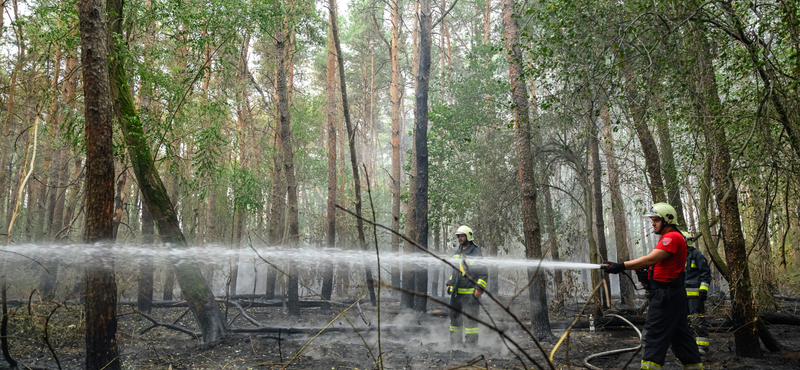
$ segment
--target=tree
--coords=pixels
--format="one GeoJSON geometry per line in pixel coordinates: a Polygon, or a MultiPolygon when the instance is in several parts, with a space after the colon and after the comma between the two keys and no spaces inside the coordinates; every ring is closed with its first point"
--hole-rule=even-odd
{"type": "MultiPolygon", "coordinates": [[[[605,141],[605,153],[607,168],[607,173],[609,188],[611,195],[611,205],[614,222],[614,229],[617,257],[617,261],[626,261],[630,259],[629,247],[627,242],[629,233],[625,211],[623,196],[620,187],[620,171],[617,163],[616,152],[614,148],[614,128],[609,116],[608,110],[608,106],[604,105],[601,109],[600,114],[604,125],[603,130],[605,141]]],[[[626,278],[624,279],[620,277],[619,282],[620,296],[622,305],[631,307],[635,304],[634,287],[630,281],[626,278]]]]}
{"type": "MultiPolygon", "coordinates": [[[[297,184],[295,176],[292,142],[292,133],[289,114],[289,102],[285,72],[284,59],[287,54],[285,49],[287,41],[283,29],[283,25],[279,25],[276,31],[276,87],[278,99],[278,107],[281,130],[280,134],[283,154],[282,159],[284,176],[286,180],[288,231],[289,247],[297,247],[299,240],[298,203],[297,196],[297,184]]],[[[289,276],[290,280],[287,284],[288,306],[291,315],[300,315],[297,280],[298,276],[296,264],[290,264],[289,269],[289,276]]]]}
{"type": "Polygon", "coordinates": [[[694,35],[695,62],[691,66],[694,73],[689,85],[693,87],[694,103],[699,119],[698,125],[702,128],[707,141],[708,153],[711,157],[711,172],[715,186],[715,194],[720,220],[725,248],[731,288],[733,297],[732,304],[732,316],[734,324],[737,329],[734,335],[737,356],[762,358],[756,325],[758,318],[752,294],[745,241],[741,226],[737,186],[731,176],[731,159],[724,122],[722,118],[722,108],[717,88],[716,79],[705,34],[695,30],[694,35]]]}
{"type": "MultiPolygon", "coordinates": [[[[502,15],[507,54],[512,100],[514,111],[515,144],[516,148],[518,173],[520,180],[520,193],[522,217],[526,251],[526,257],[530,259],[542,259],[541,242],[541,235],[536,204],[537,193],[533,170],[533,159],[531,151],[530,124],[528,112],[527,90],[522,72],[522,54],[519,44],[519,29],[514,14],[514,0],[502,0],[502,15]]],[[[540,339],[549,338],[551,334],[544,277],[544,273],[540,270],[537,275],[534,267],[528,269],[529,278],[532,282],[529,288],[529,294],[531,302],[531,326],[533,331],[540,339]]]]}
{"type": "MultiPolygon", "coordinates": [[[[128,78],[125,68],[124,42],[118,41],[110,45],[113,62],[110,69],[114,79],[110,93],[114,103],[114,112],[121,126],[136,179],[145,201],[152,214],[163,242],[175,248],[184,248],[187,244],[173,205],[157,170],[144,131],[142,123],[138,116],[130,91],[128,78]]],[[[173,257],[172,263],[183,294],[198,322],[205,342],[209,343],[214,342],[227,335],[228,329],[226,321],[203,276],[196,260],[173,257]]],[[[109,0],[108,5],[108,26],[112,34],[121,35],[124,0],[109,0]]]]}
{"type": "MultiPolygon", "coordinates": [[[[352,126],[347,95],[343,56],[339,37],[337,16],[335,0],[328,0],[330,20],[331,34],[333,35],[339,69],[341,96],[342,98],[341,103],[343,108],[345,121],[349,143],[350,155],[354,181],[355,204],[357,219],[358,242],[362,249],[366,249],[367,245],[365,239],[362,215],[361,186],[360,182],[359,169],[357,163],[355,147],[355,134],[352,126]]],[[[377,303],[374,288],[374,283],[371,268],[369,264],[365,264],[365,269],[366,281],[371,303],[376,307],[377,303]]]]}
{"type": "Polygon", "coordinates": [[[106,249],[113,239],[114,173],[112,142],[112,102],[109,89],[108,46],[107,24],[102,0],[83,0],[78,2],[81,40],[81,56],[84,84],[86,155],[86,220],[83,239],[85,243],[96,246],[105,252],[95,256],[99,260],[86,267],[86,368],[91,370],[100,369],[122,369],[116,337],[117,325],[117,291],[113,260],[106,249]]]}
{"type": "MultiPolygon", "coordinates": [[[[432,38],[431,33],[432,21],[430,0],[420,0],[419,13],[419,65],[415,88],[415,115],[414,138],[416,151],[414,158],[416,164],[415,189],[416,241],[423,249],[428,247],[428,185],[429,181],[428,170],[428,93],[430,80],[431,58],[431,48],[432,38]]],[[[425,312],[427,305],[428,267],[421,264],[415,270],[415,290],[423,295],[417,295],[414,306],[415,311],[425,312]]]]}
{"type": "MultiPolygon", "coordinates": [[[[337,137],[336,133],[337,129],[336,118],[336,49],[331,31],[329,31],[328,38],[328,44],[326,76],[327,114],[327,143],[328,165],[328,187],[327,210],[327,248],[334,248],[336,244],[336,217],[337,185],[337,162],[336,151],[337,137]]],[[[326,299],[331,299],[333,282],[333,264],[326,264],[324,272],[321,294],[326,299]]],[[[328,29],[332,30],[331,25],[328,29]]]]}

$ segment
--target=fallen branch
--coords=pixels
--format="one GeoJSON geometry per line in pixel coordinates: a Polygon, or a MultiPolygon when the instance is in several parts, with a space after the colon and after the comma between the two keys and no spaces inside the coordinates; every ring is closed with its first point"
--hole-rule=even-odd
{"type": "Polygon", "coordinates": [[[217,302],[223,302],[223,303],[231,305],[235,307],[239,310],[241,315],[254,325],[258,327],[262,327],[263,325],[252,317],[247,314],[242,306],[238,303],[234,301],[223,300],[221,299],[216,299],[217,302]]]}
{"type": "Polygon", "coordinates": [[[199,340],[202,336],[202,333],[197,333],[190,330],[181,326],[168,323],[160,322],[148,315],[144,313],[139,311],[134,311],[146,319],[152,322],[153,325],[140,331],[139,334],[143,334],[152,329],[160,326],[182,332],[194,337],[195,340],[199,340]]]}

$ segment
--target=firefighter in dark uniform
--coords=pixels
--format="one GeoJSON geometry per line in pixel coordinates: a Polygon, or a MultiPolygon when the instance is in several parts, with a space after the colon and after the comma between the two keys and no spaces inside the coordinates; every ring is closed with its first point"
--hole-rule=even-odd
{"type": "Polygon", "coordinates": [[[685,232],[683,234],[687,242],[688,251],[685,266],[685,271],[686,275],[685,282],[688,304],[688,311],[691,328],[695,334],[695,340],[699,351],[703,356],[708,352],[709,342],[709,333],[706,326],[705,319],[705,302],[707,298],[709,286],[711,279],[711,270],[706,258],[701,252],[694,247],[694,237],[685,232]]]}
{"type": "Polygon", "coordinates": [[[450,312],[450,337],[451,343],[462,344],[462,329],[465,334],[465,343],[470,346],[476,346],[478,339],[479,329],[476,321],[466,316],[462,312],[475,318],[479,317],[479,299],[486,288],[488,276],[488,269],[480,263],[479,258],[483,256],[480,248],[473,243],[474,237],[472,230],[466,226],[460,226],[456,232],[459,244],[453,257],[455,260],[453,264],[459,269],[452,273],[446,284],[448,293],[451,297],[450,304],[453,308],[450,312]]]}
{"type": "Polygon", "coordinates": [[[648,269],[649,308],[646,317],[644,339],[644,353],[641,363],[641,369],[660,370],[664,364],[667,351],[671,345],[674,354],[680,361],[684,369],[704,369],[700,353],[694,342],[694,336],[689,326],[687,317],[688,313],[686,293],[684,286],[685,273],[684,266],[687,254],[687,246],[683,236],[677,228],[677,214],[673,207],[666,203],[656,203],[643,216],[651,218],[654,233],[661,236],[654,250],[648,255],[624,263],[606,262],[607,273],[619,273],[628,269],[633,270],[648,269]]]}

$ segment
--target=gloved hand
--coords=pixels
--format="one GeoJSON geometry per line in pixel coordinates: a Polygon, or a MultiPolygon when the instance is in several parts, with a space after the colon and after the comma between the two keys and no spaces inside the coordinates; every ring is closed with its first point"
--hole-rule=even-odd
{"type": "Polygon", "coordinates": [[[603,262],[606,266],[606,272],[610,274],[616,274],[626,270],[624,263],[620,263],[608,261],[603,262]]]}
{"type": "Polygon", "coordinates": [[[708,293],[706,290],[701,289],[699,292],[699,297],[702,302],[706,301],[708,293]]]}

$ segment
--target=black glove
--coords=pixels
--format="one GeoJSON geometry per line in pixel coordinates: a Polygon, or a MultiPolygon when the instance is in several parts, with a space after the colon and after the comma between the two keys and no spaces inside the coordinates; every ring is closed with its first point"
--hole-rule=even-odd
{"type": "Polygon", "coordinates": [[[699,292],[699,297],[701,301],[706,301],[708,293],[706,290],[701,289],[699,292]]]}
{"type": "Polygon", "coordinates": [[[606,266],[606,272],[610,274],[616,274],[626,270],[624,263],[618,263],[609,261],[603,262],[606,266]]]}

